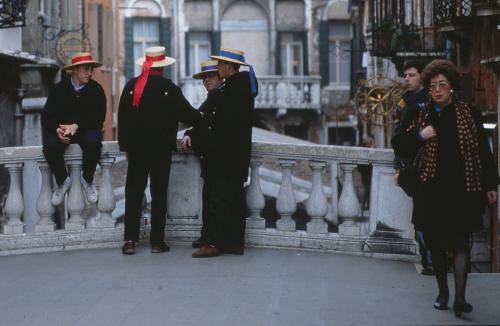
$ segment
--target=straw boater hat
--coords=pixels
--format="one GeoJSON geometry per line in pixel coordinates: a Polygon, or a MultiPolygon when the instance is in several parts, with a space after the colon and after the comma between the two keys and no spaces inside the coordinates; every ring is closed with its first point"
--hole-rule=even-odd
{"type": "Polygon", "coordinates": [[[94,60],[93,55],[89,52],[78,52],[80,53],[75,53],[71,58],[71,64],[67,65],[68,66],[63,67],[63,71],[77,66],[86,64],[87,65],[91,65],[94,67],[100,67],[102,64],[94,60]]]}
{"type": "Polygon", "coordinates": [[[229,48],[221,48],[218,54],[219,55],[212,55],[211,58],[218,60],[236,63],[242,65],[247,66],[249,65],[245,62],[244,53],[243,51],[233,49],[229,48]]]}
{"type": "Polygon", "coordinates": [[[145,50],[145,56],[136,60],[136,64],[142,66],[144,62],[148,60],[153,61],[151,68],[155,68],[164,67],[172,64],[177,61],[173,58],[166,56],[166,51],[165,47],[159,46],[153,46],[155,47],[150,47],[145,50]]]}
{"type": "Polygon", "coordinates": [[[245,61],[244,52],[242,51],[229,48],[221,48],[218,55],[213,55],[210,57],[219,61],[223,61],[230,62],[245,66],[248,66],[250,79],[251,87],[252,94],[257,95],[258,93],[256,79],[254,70],[252,65],[245,61]]]}
{"type": "Polygon", "coordinates": [[[209,60],[211,61],[206,61],[202,63],[201,64],[201,71],[197,73],[192,76],[195,79],[203,79],[206,74],[212,72],[218,72],[217,66],[218,62],[215,60],[209,60]]]}

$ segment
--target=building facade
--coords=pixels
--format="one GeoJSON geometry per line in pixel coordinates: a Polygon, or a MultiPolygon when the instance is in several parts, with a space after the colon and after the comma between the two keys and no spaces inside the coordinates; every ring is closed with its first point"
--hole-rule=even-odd
{"type": "Polygon", "coordinates": [[[355,43],[357,10],[346,1],[278,0],[233,1],[225,0],[180,0],[172,1],[152,0],[130,1],[121,1],[120,23],[123,28],[120,44],[123,72],[121,83],[140,73],[140,67],[134,64],[135,60],[142,56],[146,47],[156,44],[166,46],[168,55],[175,57],[178,61],[166,71],[166,75],[181,85],[186,96],[196,107],[206,98],[201,82],[191,79],[201,63],[217,52],[221,46],[243,50],[247,61],[253,65],[259,81],[259,95],[256,100],[255,125],[265,129],[321,143],[356,144],[356,121],[350,101],[352,88],[351,79],[360,63],[360,51],[355,43]],[[340,134],[329,130],[333,128],[351,128],[349,141],[336,139],[332,135],[340,134]]]}

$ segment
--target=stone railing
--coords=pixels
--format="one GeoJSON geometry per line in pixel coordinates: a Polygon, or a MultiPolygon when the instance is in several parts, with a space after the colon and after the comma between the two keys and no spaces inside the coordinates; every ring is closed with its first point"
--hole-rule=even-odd
{"type": "MultiPolygon", "coordinates": [[[[254,143],[252,149],[251,176],[247,189],[247,202],[248,210],[246,240],[247,245],[349,252],[360,254],[393,254],[412,258],[416,251],[410,219],[411,211],[411,200],[393,183],[392,150],[331,146],[321,146],[254,143]],[[263,164],[281,174],[275,209],[279,215],[275,227],[267,228],[262,213],[265,203],[259,172],[263,164]],[[370,212],[362,211],[353,183],[353,172],[359,164],[372,166],[370,212]],[[303,202],[309,221],[304,229],[298,230],[296,221],[291,217],[296,213],[298,201],[297,178],[292,173],[312,182],[301,182],[301,192],[308,191],[308,198],[303,202]]],[[[124,171],[113,172],[112,168],[116,158],[122,156],[116,142],[104,142],[100,164],[102,172],[95,174],[100,197],[95,207],[85,201],[78,176],[81,172],[81,153],[78,146],[72,144],[65,155],[73,180],[64,208],[53,207],[50,202],[52,187],[52,178],[40,147],[0,148],[0,163],[8,169],[10,176],[10,185],[4,209],[5,215],[0,236],[0,254],[89,247],[118,246],[122,241],[123,227],[113,216],[116,200],[112,185],[117,186],[110,174],[122,176],[124,171]],[[61,227],[57,230],[52,218],[57,208],[61,218],[61,227]]],[[[198,158],[193,153],[177,153],[173,156],[168,198],[167,240],[174,242],[190,241],[198,236],[201,224],[201,192],[202,182],[198,158]]],[[[147,238],[148,225],[144,225],[142,238],[147,238]]]]}
{"type": "MultiPolygon", "coordinates": [[[[283,76],[258,76],[259,88],[259,94],[256,99],[255,104],[255,108],[270,109],[305,109],[320,110],[320,76],[295,76],[291,77],[283,76]]],[[[199,107],[206,98],[206,91],[203,86],[201,81],[190,78],[185,78],[181,80],[183,93],[194,107],[199,107]]]]}

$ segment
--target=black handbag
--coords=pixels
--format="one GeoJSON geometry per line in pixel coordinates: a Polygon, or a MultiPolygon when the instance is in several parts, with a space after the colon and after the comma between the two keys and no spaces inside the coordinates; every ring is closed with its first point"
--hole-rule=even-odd
{"type": "Polygon", "coordinates": [[[398,184],[408,196],[413,197],[416,191],[419,176],[420,176],[421,167],[424,145],[418,151],[413,161],[407,162],[406,165],[403,161],[403,165],[400,171],[398,180],[398,184]]]}

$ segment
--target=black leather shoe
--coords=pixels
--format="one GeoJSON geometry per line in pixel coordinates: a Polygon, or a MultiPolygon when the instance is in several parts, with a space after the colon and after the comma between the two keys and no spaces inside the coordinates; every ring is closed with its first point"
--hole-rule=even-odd
{"type": "Polygon", "coordinates": [[[131,255],[135,254],[135,242],[133,241],[127,241],[122,247],[122,253],[126,255],[131,255]]]}
{"type": "Polygon", "coordinates": [[[151,247],[151,253],[157,253],[168,252],[170,249],[168,245],[164,242],[163,242],[156,244],[152,244],[151,247]]]}
{"type": "Polygon", "coordinates": [[[192,248],[199,248],[203,245],[207,243],[201,238],[198,239],[192,242],[192,248]]]}
{"type": "Polygon", "coordinates": [[[447,310],[448,308],[448,306],[447,306],[449,298],[447,297],[442,297],[438,296],[435,301],[433,305],[435,309],[440,310],[447,310]]]}
{"type": "Polygon", "coordinates": [[[455,301],[453,305],[453,309],[455,314],[455,316],[459,317],[463,314],[461,313],[470,313],[472,310],[472,305],[464,301],[463,302],[457,301],[455,301]]]}

